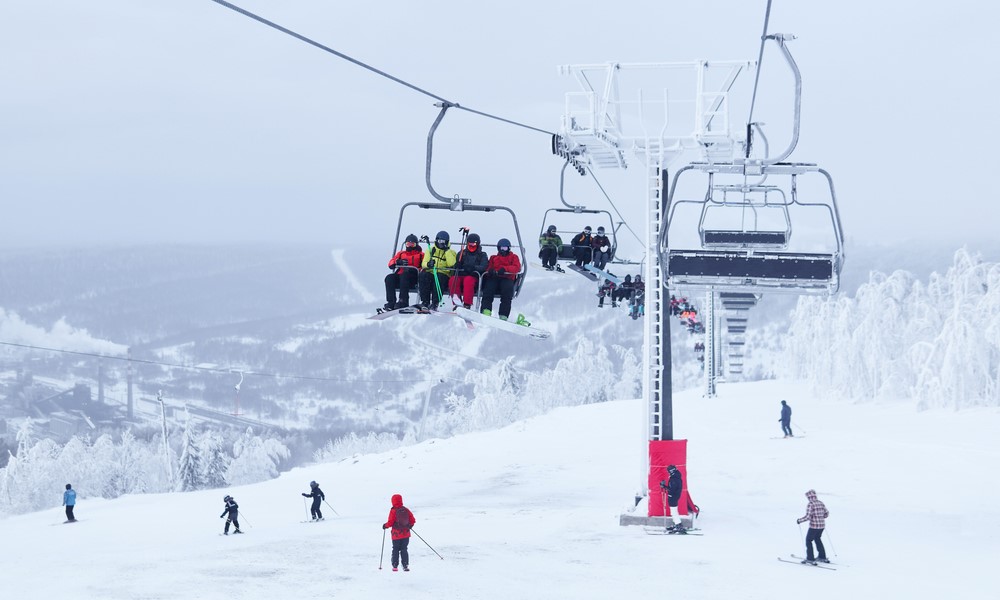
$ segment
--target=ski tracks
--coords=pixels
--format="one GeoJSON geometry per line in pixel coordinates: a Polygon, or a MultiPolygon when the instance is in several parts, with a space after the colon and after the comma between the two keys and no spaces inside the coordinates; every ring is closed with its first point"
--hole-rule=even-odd
{"type": "Polygon", "coordinates": [[[334,265],[342,271],[344,280],[348,285],[356,290],[364,302],[370,304],[376,302],[376,296],[369,291],[353,273],[344,257],[344,249],[332,249],[331,255],[334,265]]]}

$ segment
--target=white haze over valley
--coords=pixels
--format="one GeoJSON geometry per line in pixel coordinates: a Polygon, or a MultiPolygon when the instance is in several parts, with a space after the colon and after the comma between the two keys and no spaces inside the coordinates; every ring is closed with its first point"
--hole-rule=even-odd
{"type": "MultiPolygon", "coordinates": [[[[833,174],[847,242],[838,295],[813,297],[764,293],[747,317],[746,335],[721,330],[719,394],[707,398],[694,336],[672,318],[670,338],[674,438],[688,440],[685,487],[702,510],[691,536],[665,535],[660,527],[621,526],[621,515],[645,515],[648,439],[642,397],[644,326],[622,307],[598,306],[597,285],[576,274],[539,269],[536,236],[560,198],[560,159],[550,151],[573,79],[556,74],[556,65],[756,59],[766,2],[509,3],[488,7],[451,0],[430,3],[236,2],[247,9],[462,105],[547,130],[540,133],[453,108],[437,133],[432,178],[438,192],[513,208],[518,226],[470,211],[401,219],[401,204],[427,200],[425,153],[434,101],[207,0],[154,3],[53,1],[0,6],[0,198],[0,533],[7,542],[0,579],[2,597],[116,600],[326,598],[597,599],[651,596],[692,599],[997,598],[1000,514],[993,473],[1000,458],[1000,260],[993,195],[966,157],[990,155],[1000,134],[1000,117],[989,107],[955,119],[955,108],[996,96],[1000,54],[991,46],[1000,5],[958,0],[947,5],[851,0],[830,4],[774,2],[768,31],[798,35],[790,47],[803,74],[802,135],[790,160],[817,163],[833,174]],[[452,318],[398,315],[376,322],[395,234],[456,233],[469,225],[489,243],[521,233],[528,272],[512,311],[553,335],[540,341],[452,318]],[[392,572],[382,523],[397,492],[417,517],[410,572],[392,572]],[[831,568],[779,562],[803,555],[805,492],[814,488],[830,512],[824,537],[831,568]],[[223,498],[238,500],[245,535],[222,536],[223,498]],[[309,481],[318,481],[327,496],[324,522],[307,523],[309,481]],[[61,501],[66,482],[77,490],[76,523],[66,523],[61,501]],[[780,400],[792,405],[794,438],[781,437],[780,400]],[[729,345],[745,341],[734,370],[729,345]]],[[[615,275],[640,273],[649,181],[640,159],[629,153],[627,169],[566,178],[565,200],[614,213],[611,223],[561,212],[559,230],[623,222],[615,275]]],[[[772,150],[790,138],[791,79],[773,46],[764,55],[754,120],[766,124],[772,150]]],[[[745,127],[754,78],[747,70],[732,89],[730,127],[745,127]]],[[[704,318],[706,294],[671,289],[689,300],[704,318]]]]}

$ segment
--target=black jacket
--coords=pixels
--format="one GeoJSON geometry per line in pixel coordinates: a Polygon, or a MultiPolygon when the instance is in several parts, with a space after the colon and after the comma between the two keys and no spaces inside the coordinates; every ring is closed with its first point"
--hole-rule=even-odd
{"type": "Polygon", "coordinates": [[[789,405],[786,404],[782,406],[781,412],[781,416],[780,420],[786,422],[790,422],[792,412],[789,405]]]}
{"type": "Polygon", "coordinates": [[[231,500],[226,501],[226,506],[223,512],[220,516],[220,518],[229,512],[230,518],[234,518],[238,513],[238,504],[233,499],[229,499],[231,500]]]}
{"type": "Polygon", "coordinates": [[[325,494],[321,490],[319,486],[311,487],[312,492],[307,494],[305,493],[301,494],[305,497],[315,498],[316,503],[321,500],[325,500],[325,494]]]}
{"type": "Polygon", "coordinates": [[[484,274],[487,268],[489,259],[487,254],[480,248],[473,253],[466,248],[457,253],[455,268],[455,275],[474,275],[475,273],[484,274]]]}
{"type": "Polygon", "coordinates": [[[680,499],[683,486],[681,473],[677,468],[670,473],[667,485],[668,504],[672,506],[677,506],[680,499]]]}

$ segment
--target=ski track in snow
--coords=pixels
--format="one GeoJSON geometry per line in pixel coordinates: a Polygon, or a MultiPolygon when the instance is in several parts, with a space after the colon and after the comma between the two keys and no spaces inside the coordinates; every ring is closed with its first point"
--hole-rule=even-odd
{"type": "Polygon", "coordinates": [[[367,303],[372,303],[376,302],[376,296],[369,291],[353,273],[344,257],[344,249],[333,249],[331,252],[332,259],[335,265],[341,270],[345,282],[357,291],[362,300],[367,303]]]}

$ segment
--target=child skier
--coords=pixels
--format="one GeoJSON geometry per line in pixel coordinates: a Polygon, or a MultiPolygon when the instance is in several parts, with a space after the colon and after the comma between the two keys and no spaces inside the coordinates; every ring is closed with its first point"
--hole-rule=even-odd
{"type": "Polygon", "coordinates": [[[317,521],[323,520],[323,516],[320,507],[321,501],[325,500],[325,496],[319,487],[317,481],[310,481],[311,490],[310,494],[302,493],[302,497],[309,497],[313,498],[311,509],[312,520],[317,521]]]}
{"type": "Polygon", "coordinates": [[[232,496],[228,495],[224,496],[225,508],[220,518],[228,516],[224,529],[224,535],[228,535],[231,522],[235,528],[234,534],[241,534],[240,526],[238,522],[238,505],[232,496]]]}
{"type": "Polygon", "coordinates": [[[391,498],[392,507],[389,512],[387,521],[382,525],[382,529],[392,528],[391,535],[393,548],[391,558],[393,571],[398,571],[398,565],[402,562],[403,570],[408,571],[409,558],[407,549],[410,536],[410,530],[415,524],[415,518],[412,512],[403,505],[401,494],[394,494],[391,498]]]}

